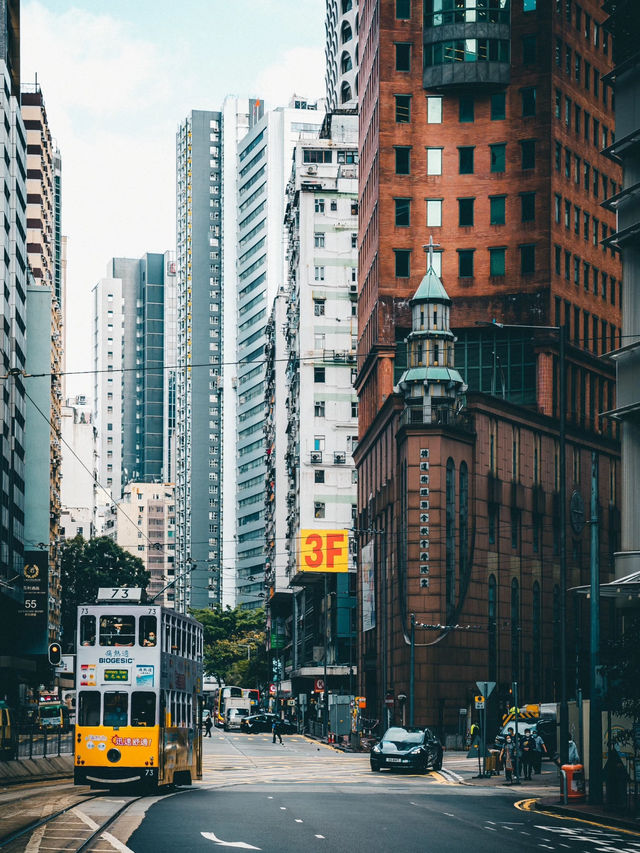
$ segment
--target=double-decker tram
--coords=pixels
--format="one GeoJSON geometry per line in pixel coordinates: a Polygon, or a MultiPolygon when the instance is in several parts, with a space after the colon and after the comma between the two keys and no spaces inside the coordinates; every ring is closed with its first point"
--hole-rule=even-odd
{"type": "Polygon", "coordinates": [[[74,782],[94,787],[138,783],[150,788],[168,784],[188,784],[202,776],[202,752],[201,729],[203,637],[202,625],[194,619],[158,605],[143,603],[142,589],[100,589],[97,604],[78,607],[76,684],[77,688],[77,715],[75,735],[74,782]]]}

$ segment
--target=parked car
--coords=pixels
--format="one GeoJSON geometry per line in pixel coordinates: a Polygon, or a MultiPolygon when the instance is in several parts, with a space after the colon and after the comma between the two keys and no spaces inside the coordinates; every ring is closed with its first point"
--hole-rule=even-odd
{"type": "Polygon", "coordinates": [[[413,769],[419,772],[426,772],[429,767],[434,770],[440,770],[442,766],[443,754],[443,747],[439,740],[429,728],[412,728],[392,727],[386,731],[381,740],[372,749],[370,755],[370,762],[371,770],[375,772],[379,771],[384,767],[391,769],[413,769]]]}
{"type": "Polygon", "coordinates": [[[231,708],[227,710],[223,728],[224,728],[224,731],[230,731],[232,729],[240,729],[241,725],[242,719],[249,716],[249,708],[231,708]]]}
{"type": "MultiPolygon", "coordinates": [[[[551,758],[557,751],[556,719],[538,719],[534,721],[527,719],[518,719],[518,736],[522,738],[527,727],[531,730],[532,735],[539,733],[545,744],[547,751],[546,756],[543,752],[543,758],[551,758]]],[[[495,744],[496,748],[501,749],[504,744],[506,735],[509,728],[515,729],[515,722],[511,720],[501,728],[495,738],[495,744]]]]}
{"type": "MultiPolygon", "coordinates": [[[[274,719],[278,718],[278,715],[268,712],[265,712],[245,717],[241,722],[240,727],[242,731],[249,733],[271,732],[274,719]]],[[[297,730],[295,724],[290,721],[286,718],[280,720],[281,732],[287,734],[295,733],[297,730]]]]}

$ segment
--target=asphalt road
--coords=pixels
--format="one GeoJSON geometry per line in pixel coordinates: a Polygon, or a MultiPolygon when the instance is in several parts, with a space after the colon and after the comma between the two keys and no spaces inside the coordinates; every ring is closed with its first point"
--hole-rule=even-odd
{"type": "Polygon", "coordinates": [[[285,745],[272,744],[270,736],[214,733],[214,738],[205,740],[205,775],[201,784],[151,803],[128,838],[114,832],[134,853],[158,853],[179,850],[212,852],[220,848],[254,850],[276,853],[319,851],[326,853],[414,853],[467,850],[479,853],[507,850],[527,851],[542,850],[640,853],[640,835],[522,809],[522,790],[461,786],[443,774],[369,773],[367,756],[345,755],[297,736],[285,738],[285,745]]]}

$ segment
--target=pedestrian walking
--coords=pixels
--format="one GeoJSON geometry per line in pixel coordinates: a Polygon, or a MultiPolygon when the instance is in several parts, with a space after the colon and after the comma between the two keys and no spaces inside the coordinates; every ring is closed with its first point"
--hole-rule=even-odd
{"type": "Polygon", "coordinates": [[[272,728],[272,733],[273,735],[272,742],[276,744],[276,736],[279,740],[280,744],[283,744],[283,741],[281,731],[281,726],[280,721],[277,717],[273,719],[272,728]]]}
{"type": "Polygon", "coordinates": [[[535,744],[534,765],[534,771],[537,775],[541,773],[542,754],[547,754],[547,749],[543,739],[537,731],[534,737],[535,744]]]}
{"type": "Polygon", "coordinates": [[[522,741],[522,772],[525,780],[531,780],[534,767],[534,756],[536,749],[535,740],[531,733],[531,729],[527,728],[524,733],[524,737],[522,741]]]}
{"type": "Polygon", "coordinates": [[[568,747],[568,761],[570,765],[576,765],[580,763],[580,759],[577,747],[571,736],[569,736],[568,747]]]}
{"type": "Polygon", "coordinates": [[[213,726],[211,716],[209,715],[206,719],[204,725],[206,731],[205,733],[205,737],[207,737],[211,738],[211,731],[213,726]]]}
{"type": "Polygon", "coordinates": [[[479,739],[480,735],[480,728],[478,724],[474,722],[471,726],[470,729],[470,735],[472,743],[474,739],[474,738],[478,737],[479,739]]]}
{"type": "Polygon", "coordinates": [[[510,735],[506,734],[505,742],[500,754],[500,760],[503,764],[505,771],[505,784],[510,786],[513,782],[513,773],[515,764],[516,746],[510,735]]]}

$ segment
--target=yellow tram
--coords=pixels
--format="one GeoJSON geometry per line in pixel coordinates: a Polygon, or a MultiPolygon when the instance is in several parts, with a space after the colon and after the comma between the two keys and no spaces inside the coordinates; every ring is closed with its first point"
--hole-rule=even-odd
{"type": "Polygon", "coordinates": [[[202,776],[202,750],[201,731],[203,636],[202,625],[192,618],[157,605],[143,603],[141,590],[115,588],[99,590],[98,604],[78,607],[76,675],[77,715],[75,734],[74,784],[89,784],[93,787],[138,783],[150,788],[171,783],[188,784],[202,776]]]}

